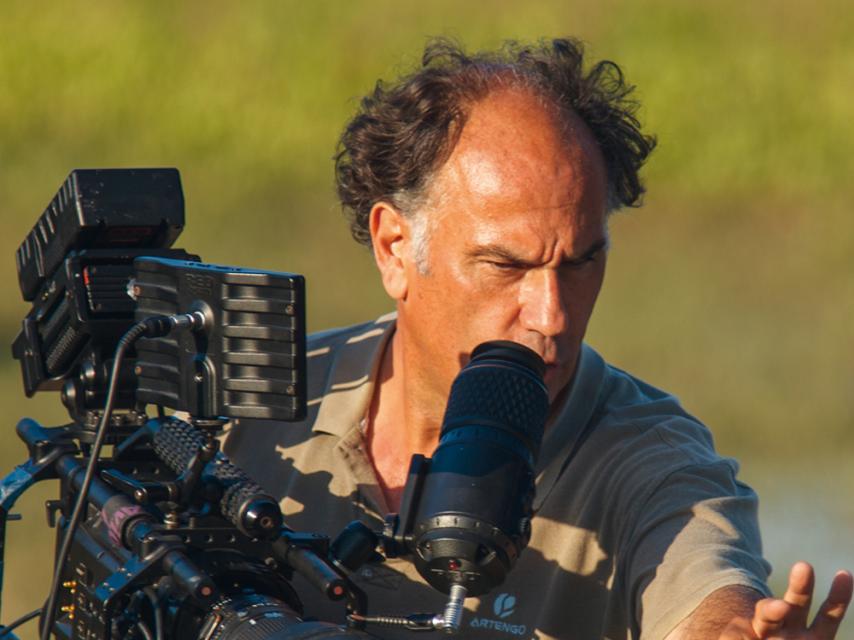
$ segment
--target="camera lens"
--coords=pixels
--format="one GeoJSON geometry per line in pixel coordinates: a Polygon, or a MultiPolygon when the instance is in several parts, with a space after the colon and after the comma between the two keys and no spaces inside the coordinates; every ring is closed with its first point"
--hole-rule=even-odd
{"type": "Polygon", "coordinates": [[[198,636],[199,640],[360,640],[372,637],[364,633],[342,628],[327,622],[303,621],[289,606],[274,598],[260,594],[249,594],[226,599],[217,604],[206,618],[198,636]]]}

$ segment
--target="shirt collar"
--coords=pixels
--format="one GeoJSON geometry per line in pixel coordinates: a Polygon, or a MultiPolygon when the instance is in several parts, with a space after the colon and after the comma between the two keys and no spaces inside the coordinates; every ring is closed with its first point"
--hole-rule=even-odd
{"type": "Polygon", "coordinates": [[[569,390],[561,406],[554,412],[545,433],[538,461],[536,498],[533,506],[536,510],[541,506],[564,469],[564,462],[573,450],[586,425],[592,420],[599,406],[603,403],[606,390],[607,365],[602,357],[593,349],[583,343],[578,365],[569,390]]]}

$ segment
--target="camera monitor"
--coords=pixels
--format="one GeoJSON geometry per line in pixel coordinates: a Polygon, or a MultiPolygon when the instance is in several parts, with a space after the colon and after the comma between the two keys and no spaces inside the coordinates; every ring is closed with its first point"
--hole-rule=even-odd
{"type": "Polygon", "coordinates": [[[175,332],[165,337],[140,340],[137,346],[136,373],[138,400],[185,411],[198,418],[253,418],[297,421],[305,416],[305,308],[304,278],[294,274],[211,265],[190,261],[141,256],[135,260],[136,277],[132,288],[137,299],[136,320],[158,315],[172,315],[198,312],[204,316],[204,329],[194,332],[175,332]]]}

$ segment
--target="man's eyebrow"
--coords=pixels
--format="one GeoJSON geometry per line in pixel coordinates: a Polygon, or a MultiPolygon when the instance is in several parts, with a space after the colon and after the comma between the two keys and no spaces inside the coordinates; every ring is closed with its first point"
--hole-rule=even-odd
{"type": "MultiPolygon", "coordinates": [[[[534,266],[538,262],[528,260],[523,257],[516,254],[510,249],[500,244],[491,243],[471,249],[468,253],[468,257],[475,259],[491,259],[521,266],[534,266]]],[[[609,239],[605,237],[596,241],[579,255],[575,257],[567,258],[562,262],[570,264],[580,264],[587,260],[600,251],[607,248],[609,244],[609,239]]]]}
{"type": "Polygon", "coordinates": [[[571,257],[563,261],[569,264],[580,264],[590,259],[597,253],[608,248],[609,244],[609,238],[606,236],[596,241],[582,253],[577,257],[571,257]]]}
{"type": "Polygon", "coordinates": [[[474,248],[467,253],[470,258],[484,258],[498,260],[509,263],[522,265],[533,264],[516,254],[508,248],[498,244],[488,244],[474,248]]]}

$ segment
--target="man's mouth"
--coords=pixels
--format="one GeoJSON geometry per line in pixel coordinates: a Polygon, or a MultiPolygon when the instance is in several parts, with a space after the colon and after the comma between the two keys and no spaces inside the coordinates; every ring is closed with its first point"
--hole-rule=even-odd
{"type": "Polygon", "coordinates": [[[556,378],[560,375],[561,368],[558,363],[547,363],[545,371],[543,378],[547,386],[550,386],[556,382],[557,382],[556,378]]]}
{"type": "Polygon", "coordinates": [[[547,362],[543,380],[549,392],[550,400],[553,401],[558,396],[565,386],[570,383],[572,376],[568,374],[568,368],[566,363],[558,362],[547,362]]]}

